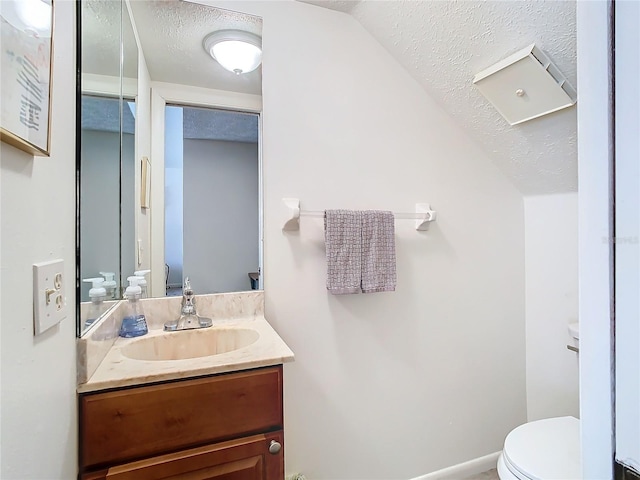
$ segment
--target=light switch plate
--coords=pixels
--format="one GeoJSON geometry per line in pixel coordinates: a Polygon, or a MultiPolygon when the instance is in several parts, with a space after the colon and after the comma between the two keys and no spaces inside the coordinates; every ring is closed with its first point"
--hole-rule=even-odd
{"type": "Polygon", "coordinates": [[[39,263],[33,265],[34,284],[33,286],[34,304],[34,334],[38,335],[62,321],[66,316],[66,296],[64,270],[64,264],[63,260],[55,260],[51,261],[39,263]]]}

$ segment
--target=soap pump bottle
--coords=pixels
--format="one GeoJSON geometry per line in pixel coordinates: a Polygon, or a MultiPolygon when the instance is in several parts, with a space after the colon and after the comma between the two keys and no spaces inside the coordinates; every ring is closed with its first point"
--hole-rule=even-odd
{"type": "Polygon", "coordinates": [[[116,299],[116,292],[117,284],[114,278],[116,273],[110,272],[102,272],[102,271],[98,273],[104,277],[103,285],[106,291],[107,298],[112,299],[116,299]]]}
{"type": "Polygon", "coordinates": [[[149,273],[150,273],[151,270],[147,269],[148,270],[139,270],[134,272],[134,275],[139,278],[138,286],[139,285],[141,289],[141,298],[148,298],[147,281],[145,275],[149,273]]]}
{"type": "Polygon", "coordinates": [[[124,295],[127,301],[124,305],[124,314],[119,332],[119,336],[128,338],[140,336],[148,333],[148,329],[145,317],[142,311],[141,305],[139,301],[141,292],[141,288],[138,284],[139,278],[135,276],[127,277],[129,284],[124,295]]]}
{"type": "Polygon", "coordinates": [[[103,303],[107,295],[105,288],[103,287],[104,279],[100,277],[92,278],[83,279],[83,282],[92,283],[92,287],[89,291],[89,296],[91,303],[84,324],[85,328],[89,327],[92,324],[101,316],[103,309],[103,303]]]}

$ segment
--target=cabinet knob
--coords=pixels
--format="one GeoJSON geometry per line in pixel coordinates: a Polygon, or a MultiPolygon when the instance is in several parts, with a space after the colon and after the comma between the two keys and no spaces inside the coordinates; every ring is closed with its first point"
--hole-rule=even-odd
{"type": "Polygon", "coordinates": [[[280,443],[275,440],[271,440],[269,447],[269,451],[270,453],[275,455],[275,454],[279,453],[282,447],[280,443]]]}

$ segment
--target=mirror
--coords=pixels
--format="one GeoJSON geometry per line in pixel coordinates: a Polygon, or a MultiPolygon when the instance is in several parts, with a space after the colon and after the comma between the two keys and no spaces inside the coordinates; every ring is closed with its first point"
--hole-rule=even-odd
{"type": "Polygon", "coordinates": [[[79,181],[79,265],[78,296],[80,301],[78,335],[120,298],[133,272],[152,270],[146,276],[148,296],[180,295],[184,277],[189,277],[197,294],[247,290],[261,288],[262,231],[259,133],[261,102],[261,68],[239,76],[222,68],[201,46],[205,35],[218,30],[236,29],[262,36],[261,18],[193,3],[158,0],[86,0],[78,3],[80,63],[79,99],[81,106],[78,159],[79,181]],[[163,96],[162,107],[152,109],[152,97],[163,96]],[[92,302],[105,286],[106,301],[92,302]]]}
{"type": "Polygon", "coordinates": [[[259,186],[258,115],[210,108],[167,105],[165,109],[165,239],[166,291],[168,295],[181,295],[184,278],[188,276],[193,286],[198,286],[201,292],[212,293],[249,290],[253,276],[257,281],[259,274],[259,250],[257,241],[259,237],[259,186]]]}
{"type": "Polygon", "coordinates": [[[138,51],[130,19],[124,4],[107,0],[90,0],[76,3],[82,27],[78,33],[81,41],[80,86],[78,93],[80,104],[80,122],[78,134],[80,141],[77,163],[79,171],[79,229],[80,273],[78,295],[81,300],[78,331],[94,322],[119,299],[123,265],[131,262],[131,252],[120,248],[122,240],[132,242],[134,237],[133,218],[135,139],[134,115],[137,80],[138,51]],[[104,294],[95,295],[102,291],[97,282],[90,280],[104,275],[108,280],[104,294]]]}

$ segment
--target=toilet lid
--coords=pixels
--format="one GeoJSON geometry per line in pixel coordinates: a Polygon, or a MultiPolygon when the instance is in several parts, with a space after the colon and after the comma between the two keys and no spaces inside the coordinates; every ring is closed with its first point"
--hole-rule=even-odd
{"type": "Polygon", "coordinates": [[[534,480],[577,480],[581,479],[580,434],[580,425],[578,419],[569,416],[541,420],[527,423],[516,428],[506,437],[503,453],[507,460],[509,465],[517,470],[515,474],[519,473],[527,478],[534,480]]]}

